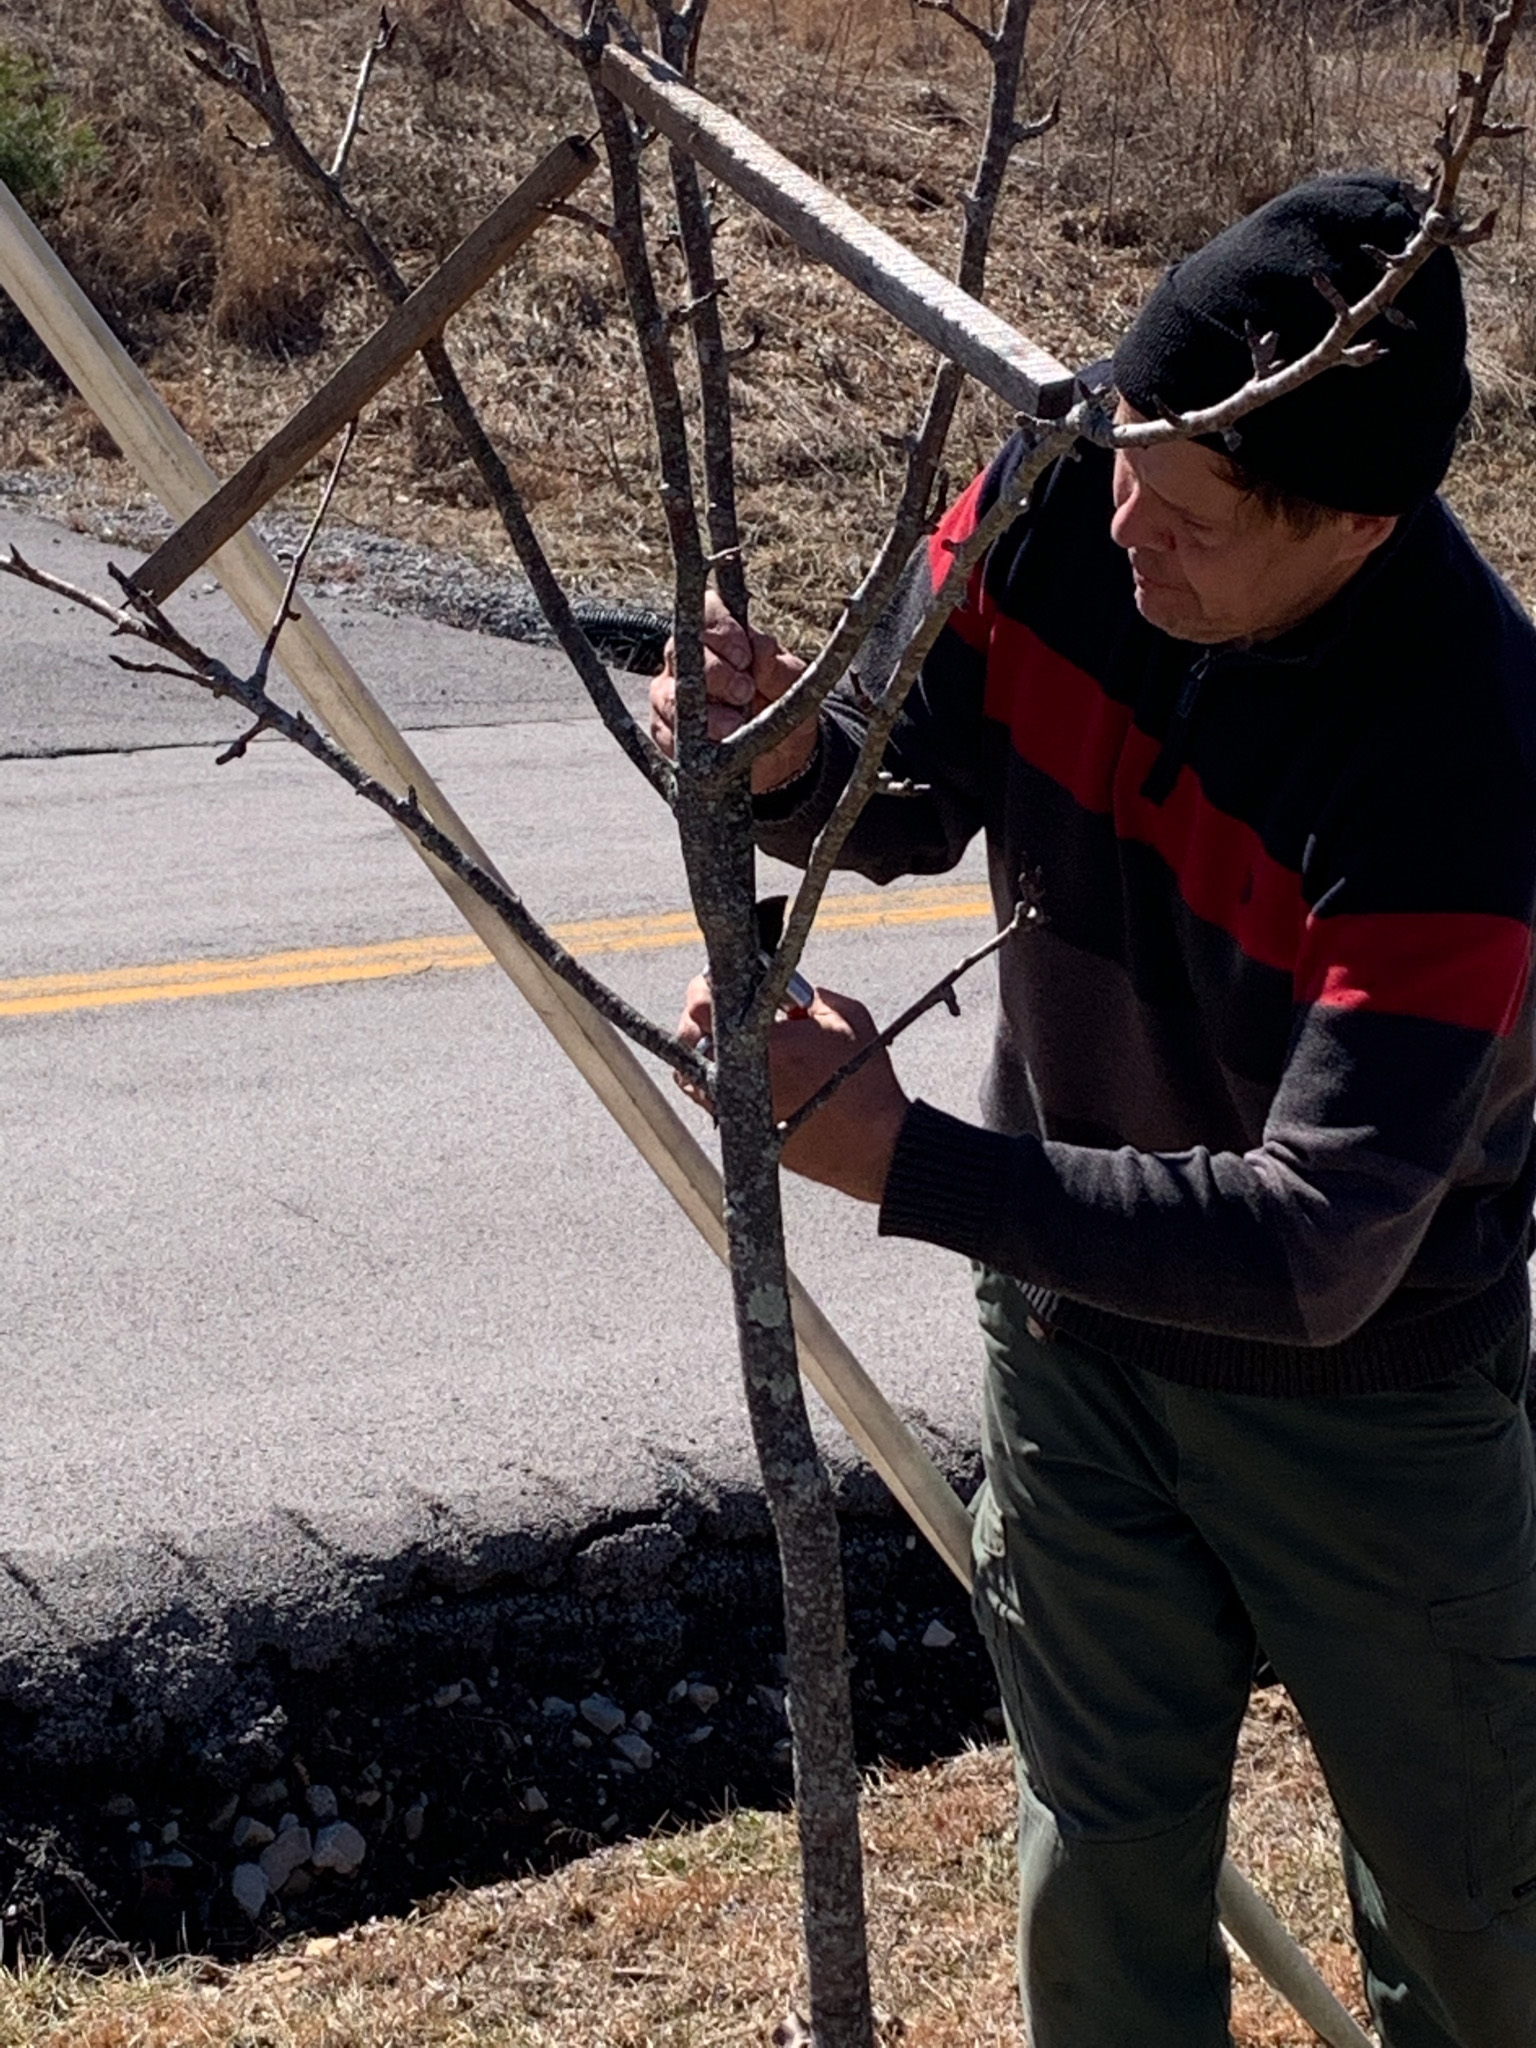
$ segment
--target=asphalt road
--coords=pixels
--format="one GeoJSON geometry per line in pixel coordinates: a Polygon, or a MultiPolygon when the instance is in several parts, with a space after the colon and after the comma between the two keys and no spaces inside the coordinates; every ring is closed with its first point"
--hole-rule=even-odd
{"type": "MultiPolygon", "coordinates": [[[[0,1351],[7,1422],[0,1446],[0,1703],[99,1724],[104,1684],[118,1689],[114,1712],[194,1713],[261,1614],[292,1655],[319,1659],[424,1568],[470,1588],[686,1496],[706,1508],[753,1485],[722,1274],[511,988],[455,931],[452,910],[390,826],[280,741],[218,770],[211,745],[239,728],[236,716],[166,678],[128,678],[110,664],[104,627],[50,597],[0,577],[0,1167],[0,1351]]],[[[666,814],[611,745],[557,654],[369,612],[354,596],[320,596],[319,609],[525,899],[652,1014],[670,1019],[697,952],[675,915],[687,900],[666,814]]],[[[895,1402],[962,1461],[977,1430],[978,1356],[961,1262],[874,1236],[872,1213],[802,1184],[790,1191],[795,1266],[895,1402]]],[[[890,1014],[985,933],[979,861],[943,883],[879,892],[849,877],[807,959],[808,972],[890,1014]]],[[[991,977],[981,971],[956,1022],[939,1013],[904,1040],[898,1064],[911,1088],[962,1113],[970,1108],[991,1023],[991,977]]],[[[56,572],[106,590],[105,547],[9,511],[0,535],[56,572]]],[[[194,633],[238,657],[242,633],[205,577],[180,612],[194,633]]],[[[823,1418],[828,1452],[848,1465],[835,1425],[823,1418]]]]}

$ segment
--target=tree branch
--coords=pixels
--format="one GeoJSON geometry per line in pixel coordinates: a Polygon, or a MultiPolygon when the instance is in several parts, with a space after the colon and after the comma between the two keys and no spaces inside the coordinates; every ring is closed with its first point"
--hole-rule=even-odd
{"type": "Polygon", "coordinates": [[[1440,247],[1467,248],[1486,238],[1495,224],[1492,212],[1468,227],[1455,206],[1461,177],[1475,144],[1503,132],[1505,124],[1488,122],[1487,110],[1505,69],[1511,40],[1525,8],[1525,0],[1512,0],[1492,22],[1478,74],[1459,73],[1456,99],[1447,111],[1436,146],[1440,159],[1427,212],[1401,252],[1373,251],[1384,269],[1376,285],[1351,305],[1321,274],[1316,281],[1336,316],[1321,340],[1288,365],[1277,365],[1274,336],[1249,336],[1255,374],[1233,394],[1214,405],[1182,413],[1168,411],[1156,422],[1100,426],[1092,437],[1104,445],[1142,449],[1176,439],[1225,434],[1256,409],[1289,394],[1333,367],[1365,368],[1380,358],[1386,344],[1356,338],[1379,316],[1388,312],[1408,281],[1440,247]]]}
{"type": "Polygon", "coordinates": [[[915,0],[920,11],[931,11],[944,15],[977,40],[990,52],[995,42],[994,32],[968,15],[956,4],[956,0],[915,0]]]}
{"type": "Polygon", "coordinates": [[[662,310],[647,245],[639,167],[640,145],[627,110],[597,77],[603,42],[595,37],[583,44],[583,59],[603,135],[609,165],[614,209],[613,242],[619,261],[657,441],[661,499],[675,571],[673,640],[677,693],[676,747],[679,772],[686,777],[706,767],[713,748],[708,738],[703,671],[702,624],[707,575],[694,501],[685,413],[671,350],[669,324],[662,310]]]}
{"type": "MultiPolygon", "coordinates": [[[[925,526],[938,469],[965,374],[950,362],[937,371],[921,426],[910,450],[903,488],[889,529],[864,579],[845,608],[831,637],[789,691],[719,745],[717,779],[720,784],[789,736],[795,727],[818,713],[852,660],[868,629],[889,603],[915,542],[925,526]]],[[[992,69],[987,126],[965,208],[965,223],[955,280],[973,297],[981,298],[997,206],[1015,140],[1018,82],[1033,0],[1008,0],[1000,30],[985,37],[992,69]]]]}
{"type": "Polygon", "coordinates": [[[926,1013],[941,1003],[958,1017],[960,1008],[953,992],[958,980],[1022,931],[1043,921],[1041,911],[1026,891],[1022,891],[1011,919],[985,942],[964,956],[920,997],[837,1069],[819,1089],[776,1127],[785,1142],[879,1051],[884,1050],[926,1013]]]}
{"type": "Polygon", "coordinates": [[[374,68],[379,58],[388,53],[396,38],[398,24],[391,20],[385,7],[381,6],[376,30],[362,57],[353,97],[329,171],[330,178],[339,185],[344,175],[348,158],[360,125],[364,102],[374,68]]]}
{"type": "Polygon", "coordinates": [[[291,607],[305,564],[323,524],[357,433],[358,422],[355,418],[346,425],[342,441],[310,526],[293,560],[279,607],[253,672],[253,682],[264,688],[275,648],[284,625],[297,615],[291,607]]]}
{"type": "Polygon", "coordinates": [[[503,882],[474,861],[420,809],[413,788],[402,798],[372,777],[303,714],[291,711],[271,697],[254,673],[244,678],[186,637],[127,577],[111,567],[129,602],[122,608],[31,565],[12,545],[0,569],[109,620],[117,634],[132,637],[175,657],[182,669],[113,659],[129,669],[182,676],[219,698],[229,698],[251,714],[256,723],[217,758],[222,763],[240,758],[259,730],[271,730],[300,747],[415,838],[424,851],[472,890],[545,964],[631,1040],[699,1088],[710,1084],[709,1065],[610,989],[562,947],[503,882]]]}
{"type": "Polygon", "coordinates": [[[251,25],[258,67],[263,86],[269,90],[278,90],[278,82],[269,39],[259,0],[245,0],[247,15],[251,25]]]}
{"type": "Polygon", "coordinates": [[[571,57],[579,57],[581,53],[581,39],[565,29],[532,0],[510,0],[514,10],[532,23],[548,36],[571,57]]]}
{"type": "Polygon", "coordinates": [[[784,937],[754,1002],[754,1018],[770,1001],[769,1018],[776,1012],[789,976],[799,961],[824,892],[848,836],[877,784],[886,748],[900,711],[940,630],[962,596],[971,570],[1018,515],[1036,479],[1083,434],[1095,401],[1083,399],[1062,422],[1047,428],[969,538],[952,549],[951,565],[930,600],[919,627],[907,643],[898,666],[871,711],[855,766],[814,846],[785,925],[784,937]]]}
{"type": "MultiPolygon", "coordinates": [[[[729,612],[745,627],[748,622],[748,590],[738,522],[731,389],[731,356],[724,343],[719,303],[724,286],[717,274],[713,254],[714,231],[695,160],[674,146],[669,151],[669,163],[681,245],[692,298],[687,312],[693,335],[702,416],[706,514],[716,585],[729,612]]],[[[685,76],[692,68],[704,10],[696,4],[683,10],[657,9],[662,56],[685,76]]]]}
{"type": "MultiPolygon", "coordinates": [[[[675,792],[675,769],[636,721],[581,626],[535,532],[515,483],[481,422],[439,337],[423,346],[421,355],[443,402],[443,410],[482,479],[555,638],[578,675],[603,722],[627,756],[670,806],[675,792]]],[[[409,288],[383,244],[296,132],[276,79],[267,87],[249,56],[203,21],[187,0],[158,0],[167,20],[208,55],[201,67],[218,83],[239,94],[268,127],[274,148],[320,200],[384,296],[396,305],[409,296],[409,288]]],[[[575,52],[576,42],[550,22],[550,32],[575,52]]]]}

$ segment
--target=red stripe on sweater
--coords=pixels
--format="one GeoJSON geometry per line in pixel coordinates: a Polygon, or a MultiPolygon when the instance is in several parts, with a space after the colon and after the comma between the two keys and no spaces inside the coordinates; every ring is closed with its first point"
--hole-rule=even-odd
{"type": "Polygon", "coordinates": [[[1505,1037],[1514,1029],[1524,998],[1532,936],[1522,921],[1490,913],[1355,913],[1308,918],[1295,968],[1296,1000],[1331,1007],[1411,1015],[1505,1037]]]}
{"type": "MultiPolygon", "coordinates": [[[[962,495],[948,509],[927,542],[931,586],[936,592],[951,570],[954,548],[972,537],[979,520],[978,510],[987,472],[978,474],[962,495]]],[[[947,623],[972,648],[981,652],[987,647],[989,629],[995,609],[984,591],[984,564],[978,562],[971,571],[963,598],[951,613],[947,623]]]]}
{"type": "Polygon", "coordinates": [[[1228,934],[1248,958],[1293,976],[1296,1001],[1422,1017],[1504,1036],[1515,1026],[1523,999],[1531,946],[1531,934],[1520,920],[1479,913],[1375,913],[1313,918],[1302,896],[1300,876],[1268,853],[1254,828],[1210,802],[1193,771],[1185,766],[1162,805],[1145,800],[1140,789],[1159,752],[1158,742],[1134,726],[1129,708],[1108,697],[1093,678],[1016,621],[994,614],[986,684],[985,713],[1008,726],[1015,749],[1028,763],[1064,787],[1087,811],[1112,818],[1118,838],[1147,845],[1164,859],[1189,910],[1228,934]]]}
{"type": "Polygon", "coordinates": [[[1141,786],[1158,753],[1157,743],[1133,725],[1129,708],[1107,696],[1091,676],[1046,645],[1027,626],[999,615],[993,622],[985,699],[986,714],[1008,725],[1016,749],[1026,761],[1058,782],[1087,810],[1112,817],[1118,837],[1151,846],[1167,863],[1190,910],[1233,936],[1246,956],[1289,973],[1293,967],[1305,916],[1298,875],[1268,855],[1255,829],[1209,802],[1192,770],[1182,769],[1169,797],[1159,806],[1141,797],[1141,786]]]}

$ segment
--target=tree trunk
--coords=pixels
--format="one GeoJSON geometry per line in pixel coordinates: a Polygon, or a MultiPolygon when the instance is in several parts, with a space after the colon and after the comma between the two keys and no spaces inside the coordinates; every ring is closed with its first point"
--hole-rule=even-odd
{"type": "Polygon", "coordinates": [[[869,1988],[859,1821],[859,1782],[854,1753],[839,1532],[829,1479],[812,1434],[803,1394],[790,1311],[778,1164],[779,1150],[762,1036],[733,1026],[747,1008],[760,974],[752,913],[755,885],[750,794],[739,785],[722,799],[705,804],[680,791],[678,821],[697,913],[705,934],[714,995],[717,1095],[734,1308],[748,1410],[781,1562],[810,2005],[815,2048],[873,2048],[873,2019],[869,1988]]]}

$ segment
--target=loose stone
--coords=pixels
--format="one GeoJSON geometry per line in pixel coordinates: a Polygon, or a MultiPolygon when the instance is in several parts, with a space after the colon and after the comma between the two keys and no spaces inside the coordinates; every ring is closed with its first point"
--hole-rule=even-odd
{"type": "Polygon", "coordinates": [[[231,1838],[232,1846],[237,1852],[249,1849],[260,1850],[273,1841],[274,1833],[272,1828],[250,1815],[243,1815],[236,1821],[231,1838]]]}
{"type": "Polygon", "coordinates": [[[320,1829],[315,1840],[312,1860],[317,1870],[330,1870],[342,1875],[350,1874],[360,1866],[367,1852],[367,1843],[360,1831],[350,1821],[338,1820],[320,1829]]]}
{"type": "Polygon", "coordinates": [[[311,1836],[307,1828],[296,1825],[283,1831],[263,1849],[258,1860],[270,1888],[274,1891],[280,1890],[294,1872],[311,1858],[312,1850],[311,1836]]]}
{"type": "Polygon", "coordinates": [[[311,1816],[321,1824],[336,1820],[339,1810],[338,1798],[334,1789],[325,1784],[315,1783],[308,1788],[306,1800],[311,1816]]]}
{"type": "Polygon", "coordinates": [[[402,1819],[403,1834],[407,1842],[414,1843],[421,1838],[424,1827],[426,1810],[424,1804],[418,1802],[405,1810],[402,1819]]]}
{"type": "Polygon", "coordinates": [[[548,1810],[548,1799],[538,1786],[528,1786],[522,1792],[521,1803],[525,1811],[531,1814],[543,1813],[548,1810]]]}
{"type": "Polygon", "coordinates": [[[437,1708],[447,1708],[459,1703],[463,1696],[463,1687],[461,1683],[455,1682],[440,1687],[433,1696],[432,1703],[437,1708]]]}
{"type": "Polygon", "coordinates": [[[611,1737],[625,1727],[627,1715],[610,1697],[593,1693],[579,1703],[579,1710],[583,1719],[602,1737],[611,1737]]]}
{"type": "Polygon", "coordinates": [[[245,1862],[236,1866],[230,1880],[231,1891],[242,1910],[253,1920],[259,1915],[268,1898],[269,1888],[265,1874],[257,1863],[245,1862]]]}
{"type": "Polygon", "coordinates": [[[550,1695],[544,1698],[541,1709],[542,1714],[547,1718],[565,1720],[574,1720],[577,1712],[576,1705],[560,1696],[550,1695]]]}
{"type": "Polygon", "coordinates": [[[625,1761],[637,1770],[648,1770],[654,1762],[654,1750],[642,1735],[630,1729],[614,1737],[613,1748],[625,1761]]]}
{"type": "Polygon", "coordinates": [[[955,1633],[936,1618],[929,1623],[921,1640],[923,1648],[947,1648],[957,1640],[955,1633]]]}

